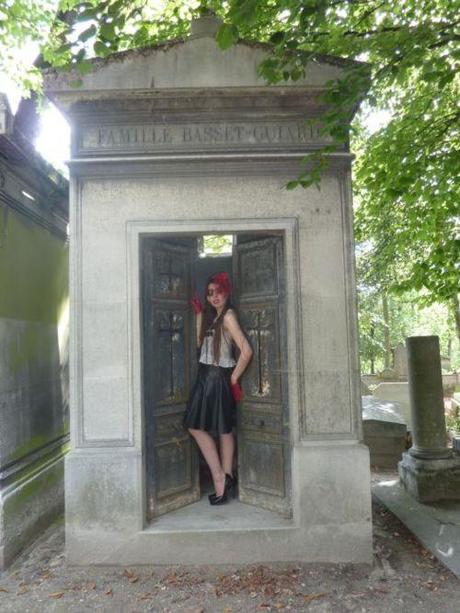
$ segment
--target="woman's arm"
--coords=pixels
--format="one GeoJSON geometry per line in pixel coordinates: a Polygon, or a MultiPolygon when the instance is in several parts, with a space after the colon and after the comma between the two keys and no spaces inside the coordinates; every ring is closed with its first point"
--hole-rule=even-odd
{"type": "Polygon", "coordinates": [[[190,302],[196,317],[195,321],[196,329],[196,337],[197,347],[200,348],[200,339],[201,327],[203,315],[203,307],[199,296],[197,292],[195,292],[190,302]]]}
{"type": "Polygon", "coordinates": [[[195,316],[196,324],[196,340],[197,346],[199,349],[200,345],[200,336],[203,314],[204,313],[200,312],[196,314],[196,318],[195,316]]]}
{"type": "Polygon", "coordinates": [[[231,309],[224,314],[224,327],[230,334],[234,343],[236,344],[240,351],[240,355],[236,365],[232,373],[231,380],[232,384],[236,383],[246,368],[252,356],[253,352],[239,324],[235,314],[231,309]]]}

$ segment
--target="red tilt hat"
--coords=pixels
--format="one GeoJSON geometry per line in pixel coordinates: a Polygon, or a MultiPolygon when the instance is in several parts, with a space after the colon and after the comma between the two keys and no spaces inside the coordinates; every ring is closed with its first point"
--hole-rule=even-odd
{"type": "Polygon", "coordinates": [[[232,293],[232,285],[228,275],[226,272],[221,272],[211,277],[211,282],[216,284],[221,288],[223,292],[229,295],[232,293]]]}

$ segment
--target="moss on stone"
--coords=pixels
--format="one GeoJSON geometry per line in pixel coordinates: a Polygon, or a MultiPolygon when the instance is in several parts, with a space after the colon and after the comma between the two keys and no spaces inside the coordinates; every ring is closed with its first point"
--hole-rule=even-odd
{"type": "Polygon", "coordinates": [[[12,491],[10,495],[6,496],[4,503],[4,513],[19,513],[24,510],[25,506],[30,500],[39,495],[43,495],[43,493],[63,481],[64,477],[64,460],[62,456],[60,461],[49,467],[45,467],[43,471],[31,476],[30,480],[25,480],[20,486],[12,491]]]}
{"type": "Polygon", "coordinates": [[[68,434],[69,430],[69,424],[66,422],[61,430],[57,432],[49,433],[45,435],[36,435],[32,437],[26,442],[17,447],[12,454],[11,454],[6,458],[7,464],[18,460],[35,451],[59,437],[68,434]]]}
{"type": "MultiPolygon", "coordinates": [[[[14,211],[9,210],[6,241],[1,249],[0,266],[0,317],[47,323],[58,323],[62,308],[68,297],[68,245],[60,238],[14,211]]],[[[29,342],[33,345],[32,338],[29,342]]]]}

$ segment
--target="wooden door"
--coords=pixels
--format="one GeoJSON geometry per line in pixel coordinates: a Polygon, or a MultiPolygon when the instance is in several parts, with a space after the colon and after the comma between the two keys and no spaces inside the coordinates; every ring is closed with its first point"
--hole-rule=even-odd
{"type": "Polygon", "coordinates": [[[189,302],[191,293],[191,268],[195,242],[178,244],[171,240],[146,237],[141,242],[142,260],[143,350],[145,446],[147,501],[147,515],[148,519],[173,510],[195,501],[200,498],[197,455],[188,432],[181,425],[191,385],[194,342],[194,336],[191,325],[191,311],[189,302]]]}
{"type": "Polygon", "coordinates": [[[291,481],[289,419],[287,384],[287,373],[284,264],[282,236],[269,238],[248,240],[236,246],[235,263],[236,298],[242,326],[251,343],[254,352],[252,361],[242,380],[244,397],[240,407],[238,423],[238,466],[240,501],[279,512],[286,516],[291,516],[291,481]]]}

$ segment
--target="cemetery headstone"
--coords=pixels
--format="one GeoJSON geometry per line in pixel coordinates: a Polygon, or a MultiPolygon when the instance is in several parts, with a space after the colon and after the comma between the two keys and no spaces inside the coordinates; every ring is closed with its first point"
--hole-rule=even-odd
{"type": "Polygon", "coordinates": [[[406,425],[399,411],[398,403],[379,400],[371,396],[364,396],[362,400],[363,406],[363,427],[364,443],[369,447],[370,453],[371,466],[375,468],[396,468],[406,447],[407,433],[406,425]]]}

